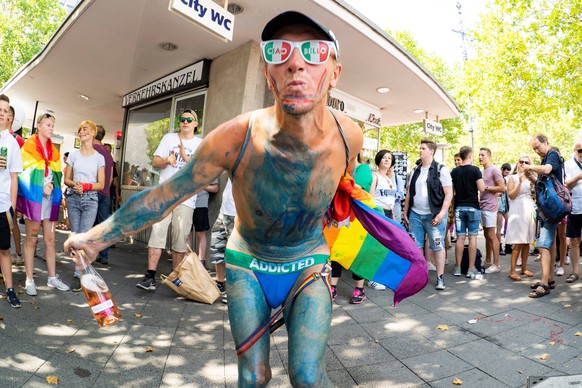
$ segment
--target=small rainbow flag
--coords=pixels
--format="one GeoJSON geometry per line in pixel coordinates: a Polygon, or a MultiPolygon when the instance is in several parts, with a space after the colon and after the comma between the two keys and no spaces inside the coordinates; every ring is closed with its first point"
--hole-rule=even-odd
{"type": "Polygon", "coordinates": [[[420,250],[402,226],[373,208],[374,202],[371,195],[355,185],[352,177],[346,174],[342,179],[328,213],[327,227],[324,227],[324,235],[331,250],[331,259],[361,277],[384,285],[394,291],[394,307],[405,298],[413,295],[424,288],[428,281],[428,270],[426,262],[420,250]]]}
{"type": "MultiPolygon", "coordinates": [[[[23,172],[18,175],[18,187],[17,210],[33,221],[41,221],[42,204],[45,169],[45,160],[38,150],[36,140],[36,133],[27,140],[21,150],[23,165],[23,172]]],[[[52,149],[48,168],[52,170],[54,187],[52,194],[50,221],[58,221],[60,205],[62,196],[61,185],[62,173],[59,152],[49,139],[46,146],[52,149]]]]}

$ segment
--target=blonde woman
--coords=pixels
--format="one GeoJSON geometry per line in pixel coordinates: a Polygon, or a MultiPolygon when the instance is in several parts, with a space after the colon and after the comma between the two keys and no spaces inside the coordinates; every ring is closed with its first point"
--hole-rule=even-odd
{"type": "Polygon", "coordinates": [[[509,276],[512,280],[517,281],[521,280],[520,276],[516,271],[516,262],[520,256],[522,261],[521,268],[521,274],[530,277],[534,276],[531,272],[527,270],[527,262],[530,244],[535,240],[536,228],[534,202],[532,196],[533,183],[527,177],[524,170],[524,165],[531,165],[532,162],[529,156],[520,157],[514,174],[509,177],[508,182],[508,195],[511,201],[511,205],[508,214],[508,222],[505,240],[507,244],[513,244],[513,249],[511,259],[511,265],[509,276]]]}
{"type": "MultiPolygon", "coordinates": [[[[78,133],[81,144],[80,149],[70,152],[65,168],[65,184],[72,189],[67,201],[70,228],[72,233],[82,233],[87,231],[94,225],[98,208],[98,192],[103,189],[105,180],[105,161],[102,155],[93,148],[93,141],[97,131],[95,123],[89,120],[85,120],[79,124],[78,133]]],[[[71,287],[71,289],[76,292],[81,290],[79,274],[76,269],[71,287]]]]}
{"type": "Polygon", "coordinates": [[[52,143],[51,139],[54,129],[55,117],[48,113],[37,118],[37,133],[31,136],[22,147],[23,171],[18,178],[19,188],[17,206],[17,211],[23,214],[25,219],[26,237],[24,247],[24,259],[26,276],[25,289],[27,294],[33,296],[37,295],[36,285],[34,279],[34,254],[41,225],[43,230],[43,238],[45,246],[45,257],[48,275],[47,286],[62,291],[68,291],[69,287],[61,281],[56,271],[55,234],[55,224],[58,220],[62,194],[61,187],[62,172],[59,151],[52,143]]]}

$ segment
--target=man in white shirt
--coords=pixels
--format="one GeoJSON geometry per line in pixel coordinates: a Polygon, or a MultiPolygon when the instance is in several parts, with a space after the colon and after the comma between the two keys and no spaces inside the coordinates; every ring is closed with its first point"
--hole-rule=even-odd
{"type": "MultiPolygon", "coordinates": [[[[138,288],[152,291],[156,289],[155,275],[161,254],[166,245],[168,226],[172,224],[172,244],[171,248],[173,269],[183,260],[186,250],[186,236],[190,233],[192,226],[193,213],[197,196],[194,195],[175,208],[167,217],[152,226],[148,247],[148,268],[143,280],[137,284],[138,288]]],[[[202,141],[195,136],[195,130],[198,125],[198,119],[195,111],[186,108],[180,116],[180,133],[166,133],[154,153],[152,166],[160,170],[160,183],[166,181],[186,165],[202,141]]]]}
{"type": "Polygon", "coordinates": [[[572,273],[567,277],[566,282],[573,283],[579,279],[579,264],[580,246],[582,227],[582,138],[574,142],[574,154],[571,159],[565,162],[565,171],[566,179],[565,184],[571,192],[572,200],[572,209],[571,213],[568,217],[566,235],[570,240],[570,251],[569,256],[571,260],[572,268],[572,273]]]}
{"type": "Polygon", "coordinates": [[[12,270],[12,266],[10,254],[11,226],[14,221],[14,211],[16,204],[18,189],[18,175],[22,170],[22,159],[19,146],[7,127],[8,117],[10,110],[9,99],[4,95],[0,95],[0,150],[6,149],[6,156],[0,156],[0,266],[4,278],[4,282],[6,289],[6,298],[11,307],[16,308],[21,307],[21,303],[17,297],[13,287],[12,270]]]}
{"type": "Polygon", "coordinates": [[[436,265],[437,280],[436,285],[436,290],[444,290],[445,244],[444,244],[448,211],[453,196],[451,175],[445,166],[436,162],[434,158],[437,146],[433,140],[423,139],[419,147],[420,159],[421,163],[412,170],[406,196],[403,214],[404,223],[408,228],[419,249],[424,250],[425,238],[427,235],[436,265]]]}

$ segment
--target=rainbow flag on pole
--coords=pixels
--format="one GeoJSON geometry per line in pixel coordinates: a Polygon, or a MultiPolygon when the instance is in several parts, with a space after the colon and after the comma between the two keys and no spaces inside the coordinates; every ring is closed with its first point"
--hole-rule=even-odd
{"type": "Polygon", "coordinates": [[[324,235],[331,249],[331,259],[361,277],[384,285],[394,291],[394,307],[405,298],[413,295],[425,287],[428,281],[428,270],[426,262],[420,250],[402,226],[373,208],[374,202],[371,195],[355,185],[352,177],[347,174],[342,179],[328,213],[327,225],[324,229],[324,235]]]}

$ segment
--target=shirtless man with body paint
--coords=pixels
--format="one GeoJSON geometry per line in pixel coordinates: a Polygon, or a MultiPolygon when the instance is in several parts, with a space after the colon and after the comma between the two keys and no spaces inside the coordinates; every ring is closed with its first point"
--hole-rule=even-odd
{"type": "MultiPolygon", "coordinates": [[[[94,260],[100,250],[125,236],[129,236],[161,219],[182,201],[204,188],[226,170],[231,174],[237,213],[235,228],[228,242],[226,254],[229,316],[235,342],[237,347],[270,317],[271,309],[280,306],[302,281],[314,273],[321,272],[331,253],[322,233],[324,214],[346,169],[351,170],[364,140],[361,131],[349,117],[336,117],[326,108],[327,92],[337,84],[342,68],[338,61],[338,44],[332,32],[306,16],[295,12],[285,12],[271,20],[263,30],[261,47],[265,62],[264,73],[275,98],[275,106],[241,115],[221,125],[208,134],[187,166],[164,183],[136,195],[106,221],[86,233],[73,236],[65,243],[66,251],[83,249],[88,260],[94,260]],[[284,263],[298,272],[268,271],[284,263]]],[[[332,306],[328,287],[324,281],[314,281],[300,293],[284,313],[289,339],[289,375],[293,386],[332,386],[325,371],[324,354],[329,335],[332,306]]],[[[239,386],[265,386],[271,378],[269,362],[269,336],[265,335],[238,358],[239,386]]]]}

